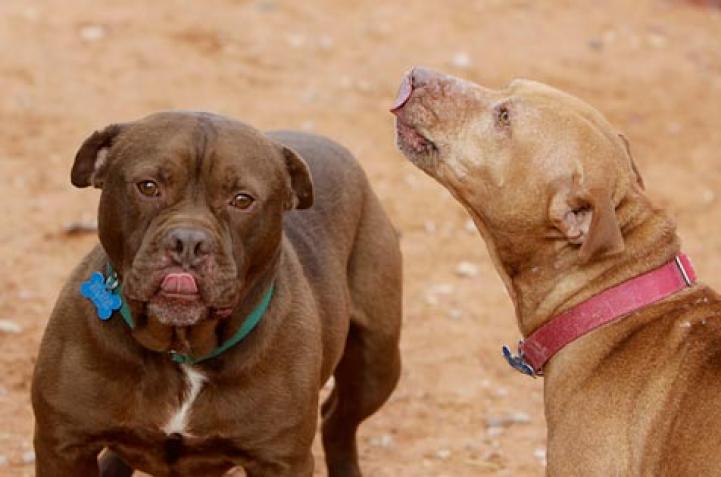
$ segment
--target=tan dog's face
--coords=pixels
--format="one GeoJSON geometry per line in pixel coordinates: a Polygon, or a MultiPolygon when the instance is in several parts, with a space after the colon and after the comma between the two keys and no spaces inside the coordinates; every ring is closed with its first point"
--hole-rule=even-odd
{"type": "Polygon", "coordinates": [[[594,256],[617,252],[623,249],[623,242],[614,210],[630,187],[639,187],[640,183],[623,138],[617,135],[598,112],[578,99],[542,84],[530,81],[516,80],[505,89],[491,90],[473,83],[422,68],[414,68],[403,80],[393,111],[397,118],[397,139],[399,147],[411,161],[446,187],[470,212],[489,245],[494,256],[512,276],[515,268],[531,265],[540,256],[559,253],[561,249],[578,250],[579,260],[585,261],[594,256]]]}

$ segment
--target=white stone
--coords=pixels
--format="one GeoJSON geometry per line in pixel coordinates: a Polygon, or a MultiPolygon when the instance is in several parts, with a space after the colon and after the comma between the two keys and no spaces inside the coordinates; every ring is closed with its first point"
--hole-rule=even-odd
{"type": "Polygon", "coordinates": [[[22,332],[22,327],[16,323],[10,320],[6,320],[2,319],[0,322],[0,332],[11,334],[18,334],[22,332]]]}

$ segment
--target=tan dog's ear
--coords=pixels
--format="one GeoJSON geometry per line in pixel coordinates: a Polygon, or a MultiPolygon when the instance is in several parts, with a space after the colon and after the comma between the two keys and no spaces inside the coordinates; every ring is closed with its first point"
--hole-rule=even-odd
{"type": "Polygon", "coordinates": [[[74,162],[71,173],[71,181],[74,186],[82,188],[92,185],[97,188],[102,188],[102,177],[107,164],[107,155],[117,135],[124,129],[125,125],[117,124],[113,124],[100,131],[96,131],[84,141],[77,153],[74,162]]]}
{"type": "Polygon", "coordinates": [[[585,263],[596,257],[611,255],[623,251],[624,247],[624,242],[609,192],[602,188],[593,188],[586,191],[579,191],[576,186],[569,188],[563,188],[554,195],[549,206],[549,216],[553,224],[567,239],[571,243],[581,246],[579,250],[579,259],[585,263]]]}
{"type": "Polygon", "coordinates": [[[305,161],[294,151],[288,147],[282,146],[283,154],[288,172],[290,176],[293,193],[292,203],[288,208],[306,209],[312,206],[314,201],[313,185],[309,168],[305,161]]]}
{"type": "Polygon", "coordinates": [[[624,135],[619,133],[618,135],[621,139],[624,145],[633,170],[636,176],[637,182],[641,189],[645,189],[645,184],[643,179],[636,164],[631,152],[630,143],[624,135]]]}

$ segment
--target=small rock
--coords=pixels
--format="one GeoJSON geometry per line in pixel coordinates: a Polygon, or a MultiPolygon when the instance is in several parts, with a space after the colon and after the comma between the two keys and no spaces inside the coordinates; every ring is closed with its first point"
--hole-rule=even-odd
{"type": "Polygon", "coordinates": [[[546,465],[546,449],[542,448],[535,448],[533,452],[534,457],[543,465],[546,465]]]}
{"type": "Polygon", "coordinates": [[[440,459],[444,460],[448,459],[451,455],[451,451],[448,449],[440,449],[436,451],[435,456],[440,459]]]}
{"type": "Polygon", "coordinates": [[[648,36],[648,43],[653,47],[659,49],[664,48],[668,45],[668,41],[666,37],[657,33],[653,33],[648,36]]]}
{"type": "Polygon", "coordinates": [[[8,465],[9,463],[9,461],[7,457],[3,455],[0,455],[0,467],[3,467],[8,465]]]}
{"type": "Polygon", "coordinates": [[[516,412],[510,413],[504,416],[491,416],[486,419],[486,428],[508,427],[515,424],[526,424],[530,422],[530,416],[526,413],[518,411],[516,412]]]}
{"type": "Polygon", "coordinates": [[[450,310],[448,314],[449,318],[453,319],[454,320],[459,320],[462,316],[463,314],[461,310],[455,308],[450,310]]]}
{"type": "Polygon", "coordinates": [[[478,266],[470,262],[466,261],[461,261],[457,266],[455,272],[457,275],[464,278],[468,278],[477,276],[479,272],[478,266]]]}
{"type": "Polygon", "coordinates": [[[86,25],[80,29],[79,33],[81,38],[86,41],[91,42],[97,41],[105,37],[106,31],[105,27],[101,25],[86,25]]]}
{"type": "Polygon", "coordinates": [[[491,427],[487,429],[486,434],[488,438],[496,438],[501,436],[504,432],[504,431],[503,427],[491,427]]]}
{"type": "Polygon", "coordinates": [[[432,221],[428,220],[424,222],[424,229],[426,233],[431,234],[435,233],[437,230],[437,225],[432,221]]]}
{"type": "Polygon", "coordinates": [[[703,193],[703,201],[708,204],[713,203],[716,197],[714,192],[710,189],[706,189],[703,193]]]}
{"type": "Polygon", "coordinates": [[[18,334],[22,332],[22,327],[16,323],[10,320],[0,320],[0,332],[11,334],[18,334]]]}
{"type": "Polygon", "coordinates": [[[305,45],[306,40],[304,36],[299,34],[292,34],[288,35],[287,40],[289,44],[292,48],[300,48],[305,45]]]}
{"type": "Polygon", "coordinates": [[[603,49],[604,45],[603,41],[599,39],[592,39],[590,40],[587,43],[590,49],[597,51],[601,51],[603,49]]]}
{"type": "Polygon", "coordinates": [[[374,437],[370,439],[369,443],[375,447],[388,448],[392,446],[394,442],[393,441],[393,437],[387,434],[378,437],[374,437]]]}
{"type": "Polygon", "coordinates": [[[495,390],[495,395],[498,397],[507,397],[509,394],[507,388],[501,387],[495,390]]]}
{"type": "Polygon", "coordinates": [[[79,220],[77,221],[69,222],[63,226],[63,230],[65,235],[72,236],[95,233],[97,232],[97,220],[79,220]]]}
{"type": "Polygon", "coordinates": [[[35,462],[35,455],[34,451],[27,451],[22,454],[21,459],[22,463],[25,464],[31,464],[35,462]]]}
{"type": "Polygon", "coordinates": [[[451,60],[451,64],[456,67],[462,69],[468,69],[471,65],[471,60],[469,55],[465,52],[458,52],[453,55],[451,60]]]}
{"type": "Polygon", "coordinates": [[[477,229],[473,220],[469,219],[464,224],[464,229],[468,232],[473,234],[477,233],[477,229]]]}
{"type": "Polygon", "coordinates": [[[334,39],[328,35],[324,35],[319,38],[318,43],[320,49],[325,50],[330,50],[333,48],[334,44],[334,39]]]}

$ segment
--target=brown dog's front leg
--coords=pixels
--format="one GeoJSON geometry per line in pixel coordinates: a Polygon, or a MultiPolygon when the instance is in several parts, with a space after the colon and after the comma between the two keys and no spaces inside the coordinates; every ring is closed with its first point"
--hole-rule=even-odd
{"type": "Polygon", "coordinates": [[[92,452],[80,454],[77,452],[60,452],[58,448],[37,443],[39,439],[35,439],[35,446],[36,459],[35,466],[35,477],[68,477],[72,476],[93,477],[99,477],[99,470],[97,458],[97,453],[92,452]]]}

